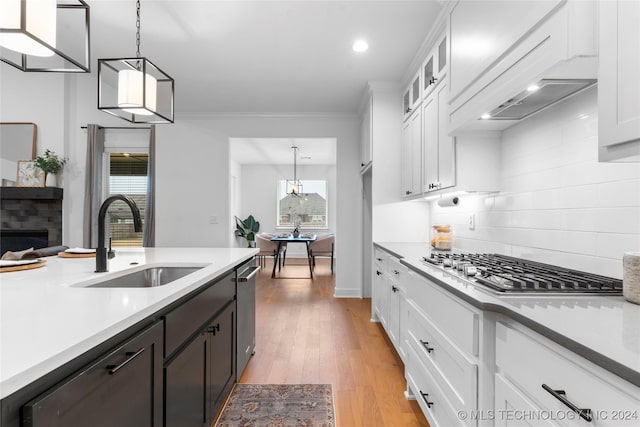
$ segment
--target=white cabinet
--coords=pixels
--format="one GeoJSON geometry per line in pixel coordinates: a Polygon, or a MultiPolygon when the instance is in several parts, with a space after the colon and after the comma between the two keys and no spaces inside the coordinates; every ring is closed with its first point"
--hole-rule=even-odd
{"type": "Polygon", "coordinates": [[[360,166],[362,171],[367,169],[372,165],[373,141],[373,122],[372,118],[373,98],[372,94],[369,92],[365,102],[364,110],[362,114],[360,128],[360,157],[361,161],[360,166]]]}
{"type": "Polygon", "coordinates": [[[640,24],[640,1],[609,0],[600,2],[600,53],[598,85],[599,129],[599,161],[640,161],[640,24]]]}
{"type": "Polygon", "coordinates": [[[419,104],[422,98],[422,89],[421,84],[422,80],[422,76],[419,70],[414,76],[409,85],[403,93],[403,119],[407,120],[419,104]]]}
{"type": "Polygon", "coordinates": [[[401,264],[397,258],[377,248],[374,253],[374,292],[372,302],[373,321],[378,320],[383,326],[388,336],[402,360],[405,361],[407,353],[405,342],[407,314],[407,308],[405,294],[405,283],[408,272],[407,268],[401,264]]]}
{"type": "Polygon", "coordinates": [[[417,398],[431,425],[459,425],[476,426],[476,420],[471,417],[467,419],[456,416],[461,411],[470,414],[478,409],[479,367],[482,362],[480,349],[481,323],[482,313],[474,308],[452,296],[427,279],[410,272],[406,285],[406,296],[408,315],[406,326],[409,358],[405,370],[410,394],[417,398]],[[428,401],[435,403],[429,406],[422,393],[429,393],[428,401]],[[435,401],[441,402],[436,407],[435,401]]]}
{"type": "Polygon", "coordinates": [[[640,388],[629,383],[514,321],[506,319],[496,323],[496,381],[495,404],[496,425],[508,425],[505,420],[518,414],[533,409],[532,415],[556,415],[551,421],[560,425],[577,426],[591,425],[600,427],[609,426],[633,426],[640,425],[640,388]],[[582,416],[570,408],[581,409],[582,416]]]}
{"type": "Polygon", "coordinates": [[[453,187],[455,183],[455,151],[454,138],[448,135],[449,123],[448,105],[447,101],[448,95],[447,79],[443,77],[434,90],[424,101],[422,107],[423,131],[423,172],[424,176],[423,191],[428,192],[453,187]]]}
{"type": "Polygon", "coordinates": [[[422,70],[422,94],[423,98],[429,95],[439,82],[446,74],[446,67],[448,63],[448,47],[447,42],[448,38],[445,34],[438,40],[423,63],[421,70],[422,70]]]}
{"type": "Polygon", "coordinates": [[[388,282],[388,312],[387,333],[401,358],[404,362],[407,356],[405,341],[406,320],[407,318],[406,314],[407,310],[406,299],[405,284],[407,279],[408,271],[407,267],[401,264],[397,258],[392,257],[389,259],[388,282]]]}
{"type": "Polygon", "coordinates": [[[402,198],[410,198],[422,195],[422,113],[421,109],[417,109],[403,125],[402,136],[402,160],[401,164],[402,184],[402,198]]]}
{"type": "Polygon", "coordinates": [[[374,251],[373,289],[372,290],[372,320],[380,322],[385,326],[387,322],[387,306],[388,296],[386,275],[388,259],[388,255],[384,252],[378,249],[374,251]]]}

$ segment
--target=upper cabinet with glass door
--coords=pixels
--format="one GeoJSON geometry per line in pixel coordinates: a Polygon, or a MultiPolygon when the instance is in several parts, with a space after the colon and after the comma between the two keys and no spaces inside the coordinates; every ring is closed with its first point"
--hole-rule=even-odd
{"type": "Polygon", "coordinates": [[[422,89],[422,94],[423,98],[427,97],[439,82],[446,74],[446,68],[448,61],[447,35],[444,33],[434,46],[421,67],[422,89]]]}
{"type": "Polygon", "coordinates": [[[406,120],[412,113],[420,103],[422,99],[422,75],[421,71],[418,71],[411,81],[409,85],[403,93],[403,120],[406,120]]]}

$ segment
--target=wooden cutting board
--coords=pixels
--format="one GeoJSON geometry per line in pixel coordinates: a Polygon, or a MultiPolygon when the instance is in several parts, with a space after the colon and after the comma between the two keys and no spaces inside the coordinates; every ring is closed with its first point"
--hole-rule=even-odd
{"type": "Polygon", "coordinates": [[[76,253],[60,252],[59,251],[58,256],[64,258],[88,258],[95,257],[97,253],[76,253]]]}
{"type": "Polygon", "coordinates": [[[41,260],[37,262],[29,264],[20,265],[5,267],[0,268],[0,273],[16,271],[20,271],[33,269],[41,267],[46,263],[46,260],[41,260]]]}

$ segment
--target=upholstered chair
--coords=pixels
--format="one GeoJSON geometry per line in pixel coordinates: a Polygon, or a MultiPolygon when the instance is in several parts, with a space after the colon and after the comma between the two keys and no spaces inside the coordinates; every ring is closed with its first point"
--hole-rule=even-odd
{"type": "Polygon", "coordinates": [[[315,268],[315,257],[326,257],[331,258],[331,273],[334,274],[334,257],[335,237],[332,233],[328,235],[320,236],[319,235],[315,241],[310,243],[310,254],[312,258],[313,265],[315,268]]]}

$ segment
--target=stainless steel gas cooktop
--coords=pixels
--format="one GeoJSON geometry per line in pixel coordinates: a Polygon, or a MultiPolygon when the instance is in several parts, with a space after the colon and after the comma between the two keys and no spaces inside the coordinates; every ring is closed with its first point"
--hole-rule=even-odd
{"type": "Polygon", "coordinates": [[[476,284],[481,285],[501,293],[535,293],[587,294],[608,295],[622,295],[622,280],[584,272],[498,254],[469,254],[433,253],[428,257],[423,257],[422,262],[436,265],[455,274],[463,276],[476,284]]]}

